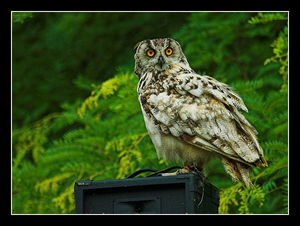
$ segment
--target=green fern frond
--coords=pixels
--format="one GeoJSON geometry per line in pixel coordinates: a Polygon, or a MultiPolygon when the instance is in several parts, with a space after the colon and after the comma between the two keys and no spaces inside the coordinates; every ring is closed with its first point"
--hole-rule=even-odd
{"type": "Polygon", "coordinates": [[[287,13],[280,13],[282,12],[274,13],[263,13],[259,12],[257,16],[253,17],[252,16],[250,20],[248,20],[248,23],[253,24],[266,23],[271,22],[277,20],[288,20],[287,13]]]}
{"type": "Polygon", "coordinates": [[[275,116],[273,120],[274,124],[286,123],[288,121],[288,117],[289,113],[288,114],[288,109],[286,109],[286,111],[277,115],[278,116],[275,116]]]}
{"type": "Polygon", "coordinates": [[[51,178],[48,178],[40,182],[37,182],[35,186],[36,191],[42,194],[46,193],[47,192],[51,189],[51,190],[54,194],[58,189],[58,183],[65,180],[73,175],[74,174],[70,172],[66,172],[55,176],[51,178]]]}
{"type": "Polygon", "coordinates": [[[233,186],[225,189],[220,190],[220,198],[219,213],[222,214],[228,214],[230,204],[231,205],[240,207],[238,209],[238,210],[240,214],[247,214],[252,213],[251,211],[252,207],[256,206],[258,203],[258,208],[259,208],[264,205],[265,197],[265,193],[262,188],[258,185],[255,185],[253,189],[242,188],[242,184],[237,184],[233,186]]]}
{"type": "Polygon", "coordinates": [[[240,94],[248,92],[261,88],[263,85],[264,84],[263,79],[258,79],[260,80],[255,80],[243,81],[232,83],[231,85],[234,89],[235,90],[240,94]]]}
{"type": "Polygon", "coordinates": [[[116,75],[115,77],[108,80],[99,85],[93,85],[93,89],[91,93],[91,97],[90,95],[77,110],[77,114],[78,114],[80,118],[83,118],[85,114],[87,108],[92,109],[98,106],[98,101],[101,96],[105,99],[110,96],[111,96],[117,91],[120,86],[130,84],[130,81],[134,79],[136,77],[132,74],[124,74],[122,75],[116,75]]]}
{"type": "Polygon", "coordinates": [[[286,123],[283,123],[275,127],[272,132],[276,134],[282,134],[283,132],[287,132],[288,130],[288,122],[284,122],[286,123]]]}
{"type": "Polygon", "coordinates": [[[289,210],[288,207],[289,209],[289,201],[288,190],[289,192],[288,185],[288,178],[285,178],[284,180],[283,189],[282,187],[283,194],[284,208],[282,212],[285,214],[288,214],[289,210]]]}
{"type": "Polygon", "coordinates": [[[273,178],[271,179],[273,180],[269,180],[265,181],[265,182],[262,187],[263,191],[268,192],[269,192],[277,188],[277,185],[273,178]]]}
{"type": "Polygon", "coordinates": [[[256,96],[253,92],[252,95],[244,95],[242,96],[245,104],[249,110],[249,114],[251,114],[253,110],[259,112],[265,107],[265,103],[264,98],[260,95],[256,96]]]}
{"type": "Polygon", "coordinates": [[[267,96],[266,101],[266,110],[270,111],[269,112],[280,109],[284,108],[286,109],[288,103],[287,100],[288,96],[287,95],[288,93],[286,92],[282,92],[270,91],[267,96]]]}
{"type": "Polygon", "coordinates": [[[89,91],[93,90],[93,88],[92,84],[94,84],[97,82],[95,81],[94,81],[85,76],[79,75],[78,75],[77,79],[73,80],[73,84],[74,84],[79,88],[86,90],[91,90],[89,91]]]}
{"type": "Polygon", "coordinates": [[[55,208],[58,208],[62,210],[62,214],[64,214],[69,213],[75,210],[75,205],[74,192],[74,188],[73,184],[69,187],[63,192],[58,196],[52,199],[52,201],[54,204],[55,208]]]}
{"type": "MultiPolygon", "coordinates": [[[[270,182],[274,182],[275,184],[275,181],[282,181],[282,178],[286,178],[286,175],[288,175],[288,167],[284,167],[284,168],[279,169],[276,173],[271,176],[270,176],[268,181],[270,182]]],[[[266,180],[265,184],[267,182],[266,180]]]]}
{"type": "MultiPolygon", "coordinates": [[[[281,158],[278,158],[278,155],[276,158],[275,156],[273,160],[272,158],[272,166],[270,163],[270,167],[266,169],[265,168],[266,173],[270,175],[276,172],[279,172],[277,171],[288,167],[288,158],[289,157],[285,156],[281,158]]],[[[268,162],[268,159],[267,160],[268,162]]]]}
{"type": "Polygon", "coordinates": [[[274,150],[281,152],[287,152],[288,148],[288,147],[287,143],[282,141],[273,140],[271,141],[263,142],[262,141],[261,146],[263,149],[274,150]]]}
{"type": "Polygon", "coordinates": [[[64,140],[72,140],[82,136],[86,135],[86,130],[81,128],[79,129],[72,130],[63,135],[64,140]]]}
{"type": "Polygon", "coordinates": [[[280,64],[270,64],[266,66],[268,69],[268,71],[264,72],[267,74],[262,74],[264,83],[265,86],[270,86],[275,89],[277,89],[281,87],[282,85],[282,77],[280,75],[276,76],[274,76],[274,70],[278,70],[278,65],[280,64]]]}
{"type": "Polygon", "coordinates": [[[23,159],[26,153],[26,151],[27,150],[23,149],[19,151],[16,157],[16,158],[13,159],[13,163],[14,163],[13,165],[13,169],[17,169],[19,165],[23,159]]]}
{"type": "Polygon", "coordinates": [[[92,148],[83,146],[73,145],[64,145],[66,146],[61,146],[49,149],[47,155],[42,157],[39,163],[39,164],[47,166],[55,164],[63,164],[71,159],[84,158],[85,158],[86,155],[90,156],[99,157],[98,153],[92,148]]]}

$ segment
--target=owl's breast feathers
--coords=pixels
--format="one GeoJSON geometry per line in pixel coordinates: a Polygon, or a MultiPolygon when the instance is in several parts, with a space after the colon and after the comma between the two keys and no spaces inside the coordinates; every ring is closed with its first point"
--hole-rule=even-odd
{"type": "MultiPolygon", "coordinates": [[[[138,87],[139,100],[145,117],[147,117],[147,122],[152,124],[162,134],[173,137],[185,143],[206,151],[216,153],[221,156],[228,157],[224,159],[223,164],[230,165],[232,160],[242,163],[242,165],[236,164],[240,171],[243,164],[259,168],[259,166],[267,167],[267,163],[263,157],[263,152],[256,138],[257,131],[255,129],[238,110],[241,109],[247,112],[248,111],[241,98],[226,85],[208,76],[202,76],[197,74],[192,70],[187,70],[180,66],[173,64],[169,71],[162,73],[147,72],[141,78],[138,87]]],[[[228,167],[226,171],[235,170],[228,167]]]]}

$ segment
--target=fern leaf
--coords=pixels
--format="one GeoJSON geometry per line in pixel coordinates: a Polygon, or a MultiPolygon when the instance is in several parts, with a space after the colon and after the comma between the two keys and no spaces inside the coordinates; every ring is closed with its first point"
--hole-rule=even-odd
{"type": "Polygon", "coordinates": [[[63,138],[66,140],[71,140],[82,136],[86,134],[86,130],[84,129],[79,128],[81,129],[72,130],[68,132],[65,134],[64,134],[63,138]]]}
{"type": "Polygon", "coordinates": [[[17,169],[19,165],[24,157],[26,153],[26,150],[25,149],[21,149],[23,150],[19,151],[16,157],[16,158],[13,159],[14,165],[13,164],[13,169],[17,169]]]}
{"type": "Polygon", "coordinates": [[[278,124],[287,122],[288,120],[288,113],[287,108],[285,112],[280,114],[275,117],[274,118],[273,120],[274,124],[278,124]]]}
{"type": "Polygon", "coordinates": [[[276,134],[280,134],[284,132],[287,132],[288,130],[288,122],[281,124],[275,127],[272,132],[276,134]]]}
{"type": "Polygon", "coordinates": [[[35,187],[36,191],[41,192],[39,193],[43,194],[47,192],[51,189],[53,193],[57,191],[58,187],[58,183],[70,177],[70,176],[74,174],[70,172],[67,172],[60,174],[53,177],[52,178],[48,178],[43,181],[36,183],[35,187]]]}
{"type": "Polygon", "coordinates": [[[248,20],[248,23],[253,24],[266,23],[271,22],[277,20],[288,20],[287,13],[263,13],[259,12],[257,16],[253,17],[252,16],[250,20],[248,20]]]}
{"type": "Polygon", "coordinates": [[[262,87],[264,83],[263,84],[263,79],[258,79],[260,80],[254,80],[244,81],[236,82],[231,84],[234,89],[240,94],[244,93],[258,89],[262,87]]]}
{"type": "Polygon", "coordinates": [[[274,140],[276,141],[262,142],[261,145],[263,149],[275,150],[283,152],[286,152],[288,150],[288,146],[285,142],[279,141],[278,141],[274,140]]]}
{"type": "Polygon", "coordinates": [[[75,205],[74,192],[74,188],[72,184],[70,187],[69,187],[63,192],[58,196],[52,199],[52,203],[53,201],[54,203],[55,208],[58,208],[62,210],[62,214],[70,213],[71,212],[75,210],[75,205]],[[66,207],[68,206],[69,208],[66,207]]]}
{"type": "Polygon", "coordinates": [[[288,103],[287,100],[287,92],[282,92],[270,91],[267,96],[266,101],[266,110],[270,111],[268,112],[272,112],[272,111],[284,108],[286,109],[288,103]]]}
{"type": "Polygon", "coordinates": [[[284,203],[283,207],[284,205],[283,213],[288,214],[289,210],[288,211],[289,203],[288,188],[288,178],[285,178],[284,181],[283,189],[282,190],[284,195],[283,198],[284,203]]]}
{"type": "Polygon", "coordinates": [[[93,90],[92,84],[94,84],[97,82],[95,81],[94,81],[85,76],[79,75],[78,75],[77,79],[73,80],[73,84],[74,84],[79,88],[86,90],[91,90],[89,91],[93,90]]]}

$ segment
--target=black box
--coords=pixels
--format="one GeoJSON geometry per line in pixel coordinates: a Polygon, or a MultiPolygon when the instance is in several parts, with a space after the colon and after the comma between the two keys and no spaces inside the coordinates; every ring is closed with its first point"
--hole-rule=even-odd
{"type": "Polygon", "coordinates": [[[199,206],[202,195],[203,188],[201,179],[197,174],[187,173],[174,176],[139,178],[113,180],[95,181],[77,181],[74,188],[76,207],[76,214],[134,214],[138,213],[143,214],[192,214],[196,213],[205,214],[218,214],[219,194],[217,187],[205,182],[203,200],[199,206]]]}

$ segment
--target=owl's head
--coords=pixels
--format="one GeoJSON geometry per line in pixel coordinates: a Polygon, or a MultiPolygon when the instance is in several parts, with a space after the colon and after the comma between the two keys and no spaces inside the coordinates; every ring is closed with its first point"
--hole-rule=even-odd
{"type": "Polygon", "coordinates": [[[136,51],[134,58],[135,58],[135,68],[134,73],[140,78],[144,73],[152,71],[155,72],[162,72],[172,68],[172,64],[180,65],[186,68],[190,68],[187,60],[185,56],[182,51],[180,44],[175,40],[171,38],[165,38],[161,39],[155,39],[149,40],[151,39],[144,40],[140,42],[135,45],[136,51]]]}

